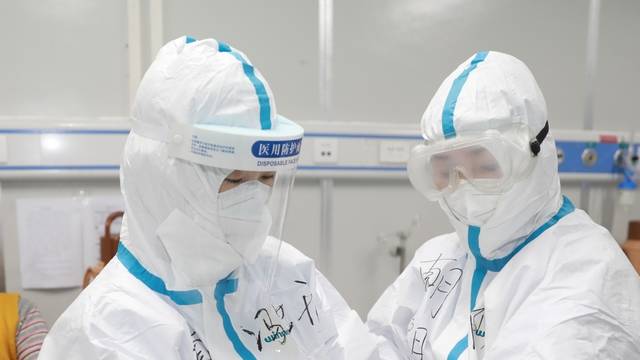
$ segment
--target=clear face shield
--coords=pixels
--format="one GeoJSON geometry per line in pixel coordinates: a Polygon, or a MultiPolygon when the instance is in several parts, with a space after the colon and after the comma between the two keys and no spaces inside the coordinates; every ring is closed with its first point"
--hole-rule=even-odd
{"type": "Polygon", "coordinates": [[[483,193],[499,195],[505,193],[517,182],[525,178],[532,170],[535,157],[540,149],[540,142],[544,139],[548,130],[548,125],[532,140],[527,125],[517,125],[500,131],[496,130],[489,130],[474,134],[468,134],[431,144],[426,143],[418,145],[413,149],[408,164],[408,173],[412,185],[426,197],[431,200],[436,200],[453,193],[463,184],[470,184],[474,189],[483,193]]]}
{"type": "Polygon", "coordinates": [[[227,242],[236,250],[246,263],[252,263],[258,256],[268,235],[272,238],[269,244],[276,255],[269,271],[269,286],[273,282],[279,253],[284,225],[286,218],[289,195],[293,186],[295,177],[295,168],[276,171],[254,171],[234,170],[223,180],[218,193],[218,222],[227,242]]]}
{"type": "Polygon", "coordinates": [[[303,128],[286,118],[280,117],[275,128],[267,130],[211,125],[177,125],[172,129],[168,145],[168,151],[170,156],[207,166],[228,170],[228,175],[221,183],[218,190],[217,213],[217,222],[226,241],[246,263],[255,262],[269,236],[273,238],[268,243],[270,252],[275,254],[269,270],[267,289],[271,288],[275,276],[290,191],[293,186],[303,133],[303,128]]]}

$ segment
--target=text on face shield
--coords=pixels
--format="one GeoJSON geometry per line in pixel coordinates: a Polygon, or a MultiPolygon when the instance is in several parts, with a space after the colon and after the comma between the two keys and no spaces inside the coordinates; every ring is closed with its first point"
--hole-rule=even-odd
{"type": "Polygon", "coordinates": [[[300,153],[302,138],[298,139],[281,141],[258,141],[253,144],[252,151],[254,157],[261,158],[280,158],[296,156],[300,153]]]}

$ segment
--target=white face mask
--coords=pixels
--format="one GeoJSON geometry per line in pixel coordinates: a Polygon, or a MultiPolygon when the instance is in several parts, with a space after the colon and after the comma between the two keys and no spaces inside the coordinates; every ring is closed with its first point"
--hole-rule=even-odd
{"type": "Polygon", "coordinates": [[[271,227],[272,219],[267,204],[271,191],[271,187],[258,181],[248,181],[234,188],[218,194],[218,218],[220,226],[226,240],[248,264],[256,260],[271,227]]]}
{"type": "Polygon", "coordinates": [[[210,286],[228,275],[242,264],[243,260],[229,244],[222,240],[222,234],[205,229],[206,224],[198,223],[176,208],[158,228],[156,233],[164,247],[170,260],[170,264],[174,271],[183,276],[182,281],[188,288],[206,286],[210,286]]]}
{"type": "Polygon", "coordinates": [[[488,194],[480,191],[475,188],[469,183],[464,183],[459,185],[457,189],[451,194],[444,196],[442,202],[457,220],[467,225],[481,226],[487,223],[493,216],[497,208],[501,194],[488,194]]]}

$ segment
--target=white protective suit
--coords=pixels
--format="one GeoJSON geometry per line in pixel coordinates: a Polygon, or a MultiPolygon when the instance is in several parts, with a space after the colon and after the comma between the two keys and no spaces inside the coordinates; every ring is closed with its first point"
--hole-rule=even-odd
{"type": "MultiPolygon", "coordinates": [[[[528,175],[499,196],[484,196],[479,191],[466,198],[450,194],[438,200],[456,231],[430,239],[417,250],[413,259],[396,281],[387,289],[369,313],[367,324],[371,330],[387,339],[386,348],[396,352],[404,359],[640,359],[640,280],[611,234],[561,195],[556,150],[553,138],[547,135],[528,175]]],[[[545,127],[547,112],[544,98],[527,66],[512,56],[492,51],[479,53],[462,64],[443,82],[430,103],[422,119],[423,134],[427,144],[440,142],[480,130],[497,129],[507,125],[525,124],[533,137],[545,127]]]]}
{"type": "Polygon", "coordinates": [[[300,127],[276,114],[272,94],[265,80],[239,51],[213,39],[199,41],[184,36],[162,47],[140,85],[133,112],[133,129],[126,143],[120,177],[125,206],[120,245],[117,255],[59,318],[45,340],[40,359],[321,359],[366,358],[371,348],[361,345],[367,338],[366,327],[333,287],[315,268],[313,261],[289,245],[273,237],[243,238],[242,233],[252,222],[232,223],[234,231],[225,231],[220,213],[226,212],[240,219],[253,216],[268,229],[269,219],[255,195],[264,194],[266,185],[255,183],[217,194],[225,177],[242,162],[257,164],[256,159],[233,158],[225,167],[206,166],[171,156],[173,146],[189,138],[185,156],[206,161],[256,150],[263,142],[224,145],[225,139],[235,136],[285,136],[293,128],[293,141],[279,143],[280,158],[267,158],[263,163],[274,167],[277,182],[279,164],[295,167],[302,131],[300,127]],[[223,134],[221,144],[212,145],[203,139],[206,129],[217,129],[223,134]],[[174,128],[200,131],[199,135],[183,136],[174,132],[174,128]],[[275,263],[276,274],[273,287],[266,288],[275,263]]]}

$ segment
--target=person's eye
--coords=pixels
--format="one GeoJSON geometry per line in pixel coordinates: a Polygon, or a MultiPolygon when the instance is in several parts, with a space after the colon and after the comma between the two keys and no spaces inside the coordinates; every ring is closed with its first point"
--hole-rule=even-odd
{"type": "Polygon", "coordinates": [[[265,175],[261,176],[261,179],[264,180],[270,180],[274,179],[275,176],[272,174],[268,174],[270,175],[265,175]]]}
{"type": "Polygon", "coordinates": [[[227,178],[223,181],[233,184],[240,184],[242,182],[242,178],[234,179],[227,178]]]}

